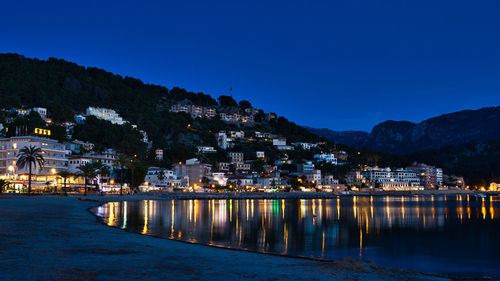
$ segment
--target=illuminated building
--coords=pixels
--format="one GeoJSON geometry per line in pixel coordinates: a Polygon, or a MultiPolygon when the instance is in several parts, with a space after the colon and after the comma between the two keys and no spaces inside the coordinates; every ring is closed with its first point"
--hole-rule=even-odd
{"type": "Polygon", "coordinates": [[[363,176],[369,181],[374,181],[378,183],[382,189],[387,190],[419,190],[424,188],[421,186],[420,179],[415,172],[407,169],[401,169],[391,170],[390,168],[386,168],[368,167],[362,171],[363,176]]]}
{"type": "Polygon", "coordinates": [[[55,140],[33,136],[21,136],[17,137],[5,138],[0,139],[0,173],[4,178],[8,178],[14,181],[24,181],[28,179],[28,166],[23,169],[19,169],[16,165],[18,157],[19,151],[25,147],[33,146],[41,149],[42,155],[45,161],[44,167],[40,167],[37,165],[32,171],[32,175],[34,175],[34,186],[45,186],[46,182],[57,180],[57,173],[62,170],[68,168],[68,159],[67,157],[70,153],[63,144],[59,143],[55,140]]]}
{"type": "Polygon", "coordinates": [[[200,163],[199,159],[194,158],[192,159],[187,159],[185,165],[181,163],[174,165],[174,170],[178,177],[183,177],[188,179],[188,184],[190,187],[201,186],[203,178],[209,178],[211,174],[211,164],[200,163]]]}
{"type": "Polygon", "coordinates": [[[109,121],[114,124],[122,125],[126,123],[126,121],[114,110],[105,108],[93,107],[88,107],[86,110],[86,115],[91,116],[95,116],[96,118],[109,121]]]}
{"type": "Polygon", "coordinates": [[[412,163],[414,164],[406,169],[415,172],[420,179],[423,186],[427,189],[431,189],[443,186],[443,172],[441,168],[436,168],[436,167],[420,163],[412,163]]]}

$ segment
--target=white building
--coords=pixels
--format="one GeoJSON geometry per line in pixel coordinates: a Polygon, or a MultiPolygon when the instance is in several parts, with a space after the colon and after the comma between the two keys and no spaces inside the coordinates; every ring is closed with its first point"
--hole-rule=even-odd
{"type": "Polygon", "coordinates": [[[204,114],[206,118],[211,119],[215,117],[217,113],[215,108],[212,108],[204,107],[204,114]]]}
{"type": "Polygon", "coordinates": [[[86,164],[92,163],[92,159],[88,157],[82,156],[73,156],[75,157],[70,157],[68,160],[68,169],[71,173],[76,174],[80,172],[81,171],[77,168],[86,164]]]}
{"type": "Polygon", "coordinates": [[[317,144],[311,143],[302,142],[298,142],[294,145],[297,147],[299,147],[303,149],[304,150],[310,150],[312,148],[316,148],[317,146],[317,144]]]}
{"type": "Polygon", "coordinates": [[[155,152],[155,159],[158,160],[163,160],[164,154],[163,156],[164,152],[163,149],[156,149],[155,152]]]}
{"type": "Polygon", "coordinates": [[[244,154],[241,152],[228,152],[227,155],[231,160],[231,163],[243,163],[244,161],[244,154]]]}
{"type": "Polygon", "coordinates": [[[148,186],[162,187],[177,187],[181,185],[181,179],[178,179],[176,173],[172,170],[165,169],[157,167],[149,167],[145,177],[145,181],[148,186]]]}
{"type": "Polygon", "coordinates": [[[78,114],[74,116],[74,119],[77,124],[84,124],[86,120],[86,117],[82,115],[78,114]]]}
{"type": "Polygon", "coordinates": [[[47,117],[47,110],[48,109],[39,107],[35,107],[31,110],[36,112],[44,119],[48,118],[47,117]]]}
{"type": "Polygon", "coordinates": [[[241,121],[241,115],[237,113],[220,113],[220,118],[222,121],[229,122],[237,122],[241,121]]]}
{"type": "Polygon", "coordinates": [[[68,155],[72,152],[65,148],[64,144],[59,143],[55,140],[31,136],[21,136],[23,137],[0,138],[0,175],[13,181],[19,180],[26,181],[28,178],[28,167],[21,169],[16,166],[17,162],[19,151],[25,147],[33,146],[40,149],[45,161],[44,166],[42,167],[37,166],[32,169],[33,179],[35,181],[34,185],[44,186],[46,182],[52,181],[56,181],[60,171],[68,168],[68,155]]]}
{"type": "Polygon", "coordinates": [[[229,182],[233,185],[237,186],[239,189],[250,188],[248,187],[253,187],[254,181],[253,183],[253,179],[249,178],[243,178],[239,177],[237,178],[233,178],[229,179],[229,182]]]}
{"type": "Polygon", "coordinates": [[[94,152],[84,154],[83,156],[88,158],[92,160],[92,162],[100,162],[111,170],[118,168],[119,168],[118,155],[116,151],[112,149],[108,149],[100,153],[94,152]]]}
{"type": "Polygon", "coordinates": [[[225,150],[233,147],[234,145],[233,140],[232,138],[228,138],[226,134],[226,131],[219,131],[217,135],[216,134],[217,144],[221,149],[225,150]]]}
{"type": "Polygon", "coordinates": [[[109,121],[114,124],[122,125],[126,123],[126,121],[114,110],[105,108],[93,107],[88,107],[86,110],[86,115],[89,116],[95,116],[96,118],[109,121]]]}
{"type": "Polygon", "coordinates": [[[283,187],[281,181],[281,177],[259,177],[261,178],[257,178],[257,184],[260,185],[261,189],[265,189],[263,190],[270,189],[278,189],[283,187]]]}
{"type": "Polygon", "coordinates": [[[265,152],[263,151],[256,151],[256,158],[259,159],[265,158],[265,152]]]}
{"type": "Polygon", "coordinates": [[[285,146],[286,144],[286,139],[273,139],[272,142],[273,142],[273,146],[285,146]]]}
{"type": "Polygon", "coordinates": [[[250,171],[251,167],[251,165],[246,163],[236,163],[235,166],[235,170],[238,171],[250,171]]]}
{"type": "Polygon", "coordinates": [[[228,178],[226,177],[224,172],[214,172],[216,173],[212,173],[212,180],[218,184],[218,185],[222,186],[226,186],[227,184],[228,178]]]}
{"type": "Polygon", "coordinates": [[[380,184],[381,188],[385,190],[420,190],[424,188],[421,184],[420,179],[414,171],[409,170],[400,168],[401,169],[392,170],[389,168],[382,168],[370,167],[365,169],[362,173],[368,181],[374,181],[380,184]]]}
{"type": "Polygon", "coordinates": [[[217,165],[218,170],[221,171],[229,171],[231,164],[227,162],[218,162],[217,165]]]}
{"type": "Polygon", "coordinates": [[[322,181],[321,171],[316,169],[311,172],[298,174],[302,177],[303,176],[304,176],[308,182],[321,185],[322,181]]]}
{"type": "Polygon", "coordinates": [[[325,186],[330,186],[337,185],[339,184],[339,180],[334,178],[334,176],[332,175],[324,175],[321,180],[321,184],[325,186]]]}
{"type": "Polygon", "coordinates": [[[315,154],[314,157],[317,161],[324,161],[324,162],[336,165],[338,164],[337,159],[333,153],[326,153],[322,154],[315,154]]]}
{"type": "Polygon", "coordinates": [[[170,111],[175,113],[184,112],[190,114],[193,119],[198,118],[202,118],[204,117],[210,119],[216,116],[216,109],[212,108],[195,105],[177,104],[175,104],[171,106],[170,111]]]}
{"type": "Polygon", "coordinates": [[[245,137],[245,135],[244,131],[230,131],[230,137],[236,139],[241,139],[245,137]]]}
{"type": "Polygon", "coordinates": [[[214,147],[210,146],[197,146],[198,153],[216,153],[217,151],[214,147]]]}

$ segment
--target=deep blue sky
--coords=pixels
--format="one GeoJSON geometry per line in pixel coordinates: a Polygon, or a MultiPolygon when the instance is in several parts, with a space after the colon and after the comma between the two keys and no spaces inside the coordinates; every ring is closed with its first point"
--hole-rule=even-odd
{"type": "Polygon", "coordinates": [[[283,115],[299,124],[341,130],[370,130],[377,123],[388,119],[418,121],[453,111],[500,105],[500,0],[464,1],[289,1],[37,1],[5,0],[0,7],[0,52],[15,52],[38,58],[58,57],[87,66],[96,66],[118,74],[131,76],[168,87],[179,86],[195,92],[202,91],[215,97],[228,93],[231,86],[235,100],[247,99],[257,107],[283,115]]]}

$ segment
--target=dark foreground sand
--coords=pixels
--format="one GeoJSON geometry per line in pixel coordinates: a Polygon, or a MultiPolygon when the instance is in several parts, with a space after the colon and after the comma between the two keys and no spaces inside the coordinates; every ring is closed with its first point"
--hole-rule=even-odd
{"type": "MultiPolygon", "coordinates": [[[[275,256],[214,248],[205,246],[189,244],[130,233],[102,225],[87,209],[99,205],[95,202],[79,200],[75,197],[18,197],[0,196],[0,280],[235,280],[240,279],[263,280],[427,280],[446,280],[437,276],[377,267],[368,262],[347,259],[334,262],[325,262],[275,256]]],[[[147,196],[123,197],[108,197],[92,196],[88,199],[109,201],[147,199],[147,196]]]]}

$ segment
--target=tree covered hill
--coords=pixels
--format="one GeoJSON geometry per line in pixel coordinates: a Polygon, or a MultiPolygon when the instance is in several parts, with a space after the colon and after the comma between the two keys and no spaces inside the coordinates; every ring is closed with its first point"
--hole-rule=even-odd
{"type": "MultiPolygon", "coordinates": [[[[319,137],[283,117],[270,120],[259,118],[253,125],[229,124],[215,118],[211,120],[200,118],[194,119],[188,114],[170,112],[170,106],[182,101],[197,105],[215,107],[220,111],[240,111],[252,106],[249,101],[236,102],[231,96],[221,96],[217,100],[204,93],[195,93],[176,87],[169,89],[165,87],[146,83],[131,77],[124,77],[93,67],[85,67],[60,59],[50,58],[46,60],[32,59],[16,54],[0,54],[0,104],[1,108],[21,107],[25,108],[36,107],[47,107],[50,117],[56,122],[73,121],[74,113],[83,113],[88,106],[96,106],[114,109],[124,118],[147,132],[155,147],[164,148],[170,151],[173,158],[179,153],[186,156],[194,154],[193,146],[198,145],[215,145],[215,133],[221,130],[238,130],[267,132],[282,136],[291,141],[319,141],[319,137]]],[[[104,146],[111,144],[129,150],[140,150],[134,135],[115,128],[108,130],[109,124],[92,120],[85,127],[77,126],[75,136],[81,139],[92,141],[104,146]],[[135,138],[131,143],[116,144],[117,137],[109,136],[113,132],[120,132],[121,137],[129,135],[135,138]]],[[[257,117],[265,114],[261,109],[257,117]]]]}

